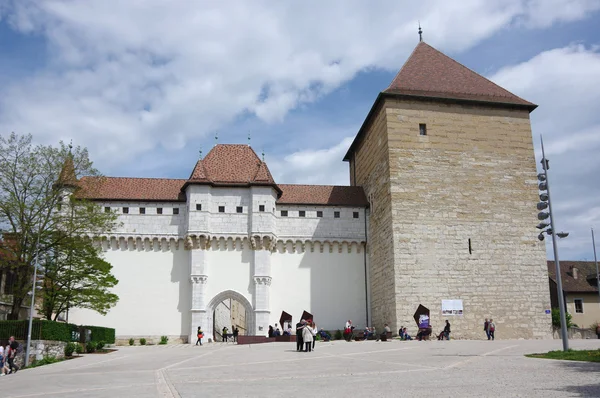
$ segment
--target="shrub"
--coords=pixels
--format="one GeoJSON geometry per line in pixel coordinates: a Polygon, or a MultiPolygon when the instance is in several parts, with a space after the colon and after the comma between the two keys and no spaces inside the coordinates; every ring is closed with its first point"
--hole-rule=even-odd
{"type": "MultiPolygon", "coordinates": [[[[33,320],[31,338],[35,340],[48,340],[68,342],[72,340],[72,331],[77,330],[77,325],[44,320],[33,320]]],[[[0,340],[8,340],[9,336],[13,336],[18,340],[26,340],[28,332],[28,320],[9,321],[0,321],[0,340]]]]}
{"type": "Polygon", "coordinates": [[[115,344],[115,329],[111,328],[102,327],[96,326],[82,326],[82,327],[91,331],[91,340],[96,341],[103,341],[107,344],[115,344]]]}
{"type": "Polygon", "coordinates": [[[140,345],[146,345],[146,340],[145,338],[141,338],[140,341],[140,345]]]}
{"type": "Polygon", "coordinates": [[[321,336],[318,334],[315,335],[315,340],[317,341],[321,341],[321,336]]]}
{"type": "Polygon", "coordinates": [[[55,363],[61,361],[61,360],[56,358],[52,356],[49,356],[45,357],[41,360],[34,360],[30,366],[27,367],[32,368],[49,364],[55,363]]]}
{"type": "Polygon", "coordinates": [[[75,343],[75,352],[78,354],[82,354],[84,352],[84,348],[82,344],[78,343],[75,343]]]}
{"type": "Polygon", "coordinates": [[[337,340],[341,340],[343,338],[343,334],[341,330],[338,329],[335,333],[334,335],[334,339],[337,340]]]}
{"type": "Polygon", "coordinates": [[[91,341],[86,344],[86,352],[88,353],[92,353],[96,351],[97,342],[91,341]]]}
{"type": "MultiPolygon", "coordinates": [[[[560,328],[561,326],[560,316],[560,312],[558,308],[553,308],[552,311],[552,323],[555,328],[560,328]]],[[[575,326],[572,322],[572,316],[567,311],[565,314],[567,326],[567,328],[571,328],[571,327],[575,326]]]]}
{"type": "Polygon", "coordinates": [[[129,341],[129,345],[132,346],[134,345],[135,341],[133,338],[130,338],[129,341]]]}
{"type": "Polygon", "coordinates": [[[158,344],[165,345],[168,343],[168,336],[161,336],[160,341],[160,343],[158,344]]]}
{"type": "Polygon", "coordinates": [[[98,350],[102,350],[104,348],[105,344],[105,342],[104,341],[100,341],[96,343],[96,349],[98,350]]]}
{"type": "Polygon", "coordinates": [[[78,344],[71,342],[69,342],[65,347],[64,351],[64,355],[67,357],[71,357],[75,351],[78,344]]]}

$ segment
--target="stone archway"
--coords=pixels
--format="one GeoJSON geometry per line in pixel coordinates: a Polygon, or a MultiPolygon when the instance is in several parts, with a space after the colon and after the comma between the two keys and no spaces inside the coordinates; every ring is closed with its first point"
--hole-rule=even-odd
{"type": "Polygon", "coordinates": [[[215,341],[215,332],[213,329],[214,322],[213,315],[218,305],[229,299],[235,300],[242,305],[246,313],[245,320],[246,318],[246,330],[249,335],[253,335],[255,328],[255,315],[251,303],[241,294],[232,290],[227,290],[218,294],[212,298],[206,308],[207,322],[205,332],[206,337],[215,341]]]}

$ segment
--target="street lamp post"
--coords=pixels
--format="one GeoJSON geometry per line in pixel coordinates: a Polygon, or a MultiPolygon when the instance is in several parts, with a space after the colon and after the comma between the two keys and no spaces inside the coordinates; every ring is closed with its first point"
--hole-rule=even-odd
{"type": "MultiPolygon", "coordinates": [[[[538,214],[538,219],[542,220],[550,218],[550,224],[541,224],[537,227],[546,228],[548,225],[551,229],[544,231],[552,235],[554,258],[556,270],[557,292],[559,304],[561,327],[561,334],[564,352],[569,350],[565,305],[562,284],[560,264],[558,255],[557,238],[557,234],[554,222],[552,211],[551,197],[548,176],[549,165],[545,155],[542,136],[541,140],[542,158],[541,163],[544,171],[537,176],[540,181],[539,187],[540,191],[547,191],[539,195],[541,200],[538,204],[538,210],[543,210],[548,207],[548,213],[542,212],[538,214]]],[[[568,233],[558,233],[559,237],[566,237],[568,233]]],[[[540,240],[543,240],[543,231],[540,235],[540,240]]]]}
{"type": "Polygon", "coordinates": [[[31,302],[29,316],[29,323],[27,341],[26,347],[25,362],[25,367],[27,367],[29,363],[29,358],[31,339],[32,330],[33,312],[35,304],[35,292],[37,284],[37,275],[39,252],[39,234],[38,236],[36,250],[36,255],[34,268],[32,289],[31,302]]]}
{"type": "Polygon", "coordinates": [[[597,289],[598,287],[599,296],[600,298],[600,276],[598,266],[597,258],[596,253],[596,249],[594,235],[594,231],[592,227],[591,229],[592,241],[593,245],[594,259],[596,269],[597,289]]]}

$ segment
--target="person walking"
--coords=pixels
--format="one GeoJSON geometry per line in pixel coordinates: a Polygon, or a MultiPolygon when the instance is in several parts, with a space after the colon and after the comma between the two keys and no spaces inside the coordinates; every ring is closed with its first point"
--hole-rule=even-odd
{"type": "Polygon", "coordinates": [[[303,330],[305,326],[305,320],[302,320],[296,324],[296,334],[297,352],[299,352],[303,350],[304,343],[303,336],[303,330]]]}
{"type": "Polygon", "coordinates": [[[304,352],[311,352],[314,339],[313,331],[309,323],[307,323],[303,329],[302,333],[305,346],[304,352]]]}
{"type": "Polygon", "coordinates": [[[6,354],[7,359],[10,371],[9,374],[14,373],[16,373],[19,369],[19,367],[14,364],[14,360],[16,356],[18,348],[18,344],[15,340],[14,336],[11,336],[9,340],[8,351],[6,354]]]}
{"type": "Polygon", "coordinates": [[[486,317],[484,324],[484,330],[486,334],[488,340],[490,340],[489,327],[489,322],[487,318],[486,317]]]}
{"type": "Polygon", "coordinates": [[[202,346],[202,339],[204,336],[202,329],[201,331],[201,326],[199,326],[197,330],[197,341],[195,345],[196,345],[200,344],[198,345],[202,346]]]}
{"type": "MultiPolygon", "coordinates": [[[[495,323],[492,321],[494,320],[490,318],[488,325],[488,332],[491,339],[493,341],[495,337],[495,323]]],[[[488,339],[489,341],[489,338],[488,339]]]]}

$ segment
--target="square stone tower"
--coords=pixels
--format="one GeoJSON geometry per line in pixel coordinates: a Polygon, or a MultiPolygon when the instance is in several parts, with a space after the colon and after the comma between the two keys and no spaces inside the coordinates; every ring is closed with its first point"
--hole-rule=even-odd
{"type": "Polygon", "coordinates": [[[450,320],[454,338],[484,338],[483,325],[485,318],[494,318],[497,338],[548,338],[551,334],[550,304],[545,245],[537,240],[536,221],[537,186],[535,160],[529,116],[535,105],[507,91],[421,41],[388,88],[380,93],[344,159],[350,163],[351,184],[363,187],[370,203],[368,231],[369,271],[372,323],[379,328],[386,322],[397,331],[400,326],[417,331],[413,316],[420,303],[429,309],[434,333],[441,332],[445,319],[450,320]],[[462,300],[463,315],[442,313],[442,300],[462,300]]]}

